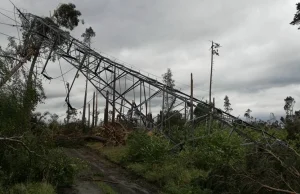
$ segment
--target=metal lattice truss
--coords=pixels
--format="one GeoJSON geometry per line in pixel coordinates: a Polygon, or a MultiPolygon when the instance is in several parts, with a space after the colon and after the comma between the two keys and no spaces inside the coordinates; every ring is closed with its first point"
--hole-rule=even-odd
{"type": "MultiPolygon", "coordinates": [[[[70,107],[69,98],[70,92],[75,82],[75,78],[80,71],[105,99],[109,95],[108,100],[113,109],[113,118],[115,118],[114,112],[117,112],[119,118],[126,120],[130,120],[134,111],[140,117],[140,124],[146,127],[150,126],[155,127],[154,118],[150,117],[151,110],[152,106],[160,106],[164,109],[165,96],[172,97],[169,108],[167,112],[176,110],[182,113],[188,121],[188,113],[192,106],[195,108],[199,104],[204,107],[208,107],[214,110],[212,114],[214,118],[231,126],[233,130],[253,142],[251,138],[236,125],[250,128],[262,134],[269,139],[277,140],[271,135],[232,115],[214,107],[196,98],[191,98],[191,96],[176,89],[174,89],[156,80],[122,64],[106,56],[95,51],[80,41],[74,38],[57,27],[53,25],[49,25],[43,18],[30,14],[23,14],[28,22],[38,20],[40,24],[40,28],[48,28],[47,33],[39,32],[32,32],[40,36],[49,48],[58,43],[58,48],[54,51],[49,49],[49,56],[42,71],[44,71],[53,52],[58,55],[77,69],[77,72],[69,88],[69,92],[66,101],[70,107]],[[154,100],[160,99],[159,103],[153,103],[154,100]],[[59,42],[63,40],[62,44],[59,42]],[[136,101],[132,100],[139,99],[136,101]]],[[[162,118],[163,121],[170,119],[172,115],[167,114],[169,118],[162,118]]],[[[155,126],[161,128],[162,122],[155,126]]],[[[192,120],[201,119],[204,118],[195,118],[192,120]]]]}

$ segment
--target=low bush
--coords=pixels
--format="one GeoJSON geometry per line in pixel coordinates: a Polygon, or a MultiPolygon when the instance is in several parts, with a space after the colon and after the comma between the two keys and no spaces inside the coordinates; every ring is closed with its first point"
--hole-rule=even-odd
{"type": "Polygon", "coordinates": [[[29,153],[25,150],[20,150],[16,151],[12,150],[4,150],[0,156],[0,163],[2,174],[8,175],[10,176],[0,176],[0,182],[4,187],[8,187],[14,184],[25,182],[45,180],[53,185],[63,186],[72,184],[79,171],[85,167],[84,163],[77,159],[70,158],[64,154],[61,150],[56,149],[48,150],[43,156],[38,156],[34,153],[29,153]]]}
{"type": "Polygon", "coordinates": [[[26,184],[20,183],[21,184],[17,184],[11,187],[11,189],[9,189],[8,193],[13,194],[54,194],[56,193],[54,187],[51,185],[47,183],[30,183],[26,184]]]}
{"type": "Polygon", "coordinates": [[[140,131],[135,131],[129,135],[127,142],[128,146],[128,151],[127,158],[125,158],[129,161],[138,162],[156,162],[162,160],[167,154],[170,147],[169,143],[166,139],[156,136],[150,136],[145,133],[146,132],[140,131]]]}
{"type": "Polygon", "coordinates": [[[275,189],[278,187],[287,190],[289,185],[293,188],[298,189],[299,178],[295,178],[300,167],[299,158],[296,153],[280,145],[270,148],[260,145],[248,146],[241,146],[243,139],[234,132],[229,138],[228,132],[219,130],[209,135],[201,135],[204,131],[197,131],[198,137],[191,141],[186,141],[181,150],[173,150],[168,141],[163,137],[153,135],[150,136],[141,131],[132,133],[128,140],[128,152],[125,158],[125,164],[127,168],[150,181],[162,187],[165,192],[170,193],[234,193],[238,192],[247,193],[264,193],[273,188],[275,189]],[[277,182],[274,182],[274,177],[276,177],[277,182]]]}

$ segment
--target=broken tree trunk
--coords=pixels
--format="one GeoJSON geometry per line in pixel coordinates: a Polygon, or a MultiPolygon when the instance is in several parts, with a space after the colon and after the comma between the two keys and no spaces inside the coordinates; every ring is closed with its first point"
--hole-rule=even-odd
{"type": "Polygon", "coordinates": [[[0,81],[0,88],[4,86],[9,79],[17,72],[19,68],[23,66],[26,62],[28,57],[23,58],[25,59],[20,60],[18,64],[14,67],[13,67],[9,73],[0,81]]]}
{"type": "Polygon", "coordinates": [[[104,115],[104,124],[107,125],[108,123],[108,110],[109,106],[108,108],[109,104],[108,102],[109,98],[109,93],[107,90],[106,95],[106,103],[104,115]]]}
{"type": "Polygon", "coordinates": [[[95,126],[97,126],[98,120],[98,93],[96,93],[96,100],[95,113],[95,126]]]}
{"type": "Polygon", "coordinates": [[[90,128],[90,104],[88,104],[88,128],[90,128]]]}
{"type": "Polygon", "coordinates": [[[86,85],[85,89],[84,102],[83,109],[82,122],[83,128],[85,128],[86,122],[86,106],[87,94],[88,80],[86,77],[86,85]]]}
{"type": "Polygon", "coordinates": [[[33,83],[33,79],[34,69],[37,59],[39,55],[39,52],[37,52],[34,56],[34,57],[31,64],[29,72],[27,79],[26,88],[25,94],[23,100],[23,106],[26,119],[24,117],[26,125],[25,127],[30,127],[30,122],[26,122],[27,121],[29,121],[31,117],[31,112],[33,104],[33,90],[34,92],[33,83]]]}
{"type": "Polygon", "coordinates": [[[92,115],[92,129],[95,125],[95,91],[93,94],[93,102],[92,115]]]}
{"type": "Polygon", "coordinates": [[[91,140],[98,141],[104,143],[108,142],[107,141],[107,139],[99,136],[88,136],[83,139],[87,141],[91,140]]]}

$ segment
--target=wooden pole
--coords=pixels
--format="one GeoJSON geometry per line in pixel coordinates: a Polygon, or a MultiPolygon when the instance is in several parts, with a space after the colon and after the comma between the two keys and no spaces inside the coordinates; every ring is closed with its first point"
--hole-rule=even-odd
{"type": "Polygon", "coordinates": [[[211,53],[211,64],[210,79],[209,94],[209,103],[211,106],[211,94],[212,82],[212,78],[213,64],[213,49],[214,43],[212,40],[211,53]]]}
{"type": "Polygon", "coordinates": [[[211,99],[211,95],[212,79],[213,63],[213,47],[214,43],[212,40],[211,53],[211,64],[210,79],[209,95],[209,118],[210,116],[209,120],[209,124],[208,133],[209,134],[211,130],[212,120],[212,110],[211,106],[212,104],[211,99]]]}
{"type": "Polygon", "coordinates": [[[210,116],[209,125],[209,129],[208,133],[212,132],[211,131],[213,117],[213,113],[215,104],[215,98],[213,98],[213,103],[211,104],[212,106],[210,109],[210,116]]]}

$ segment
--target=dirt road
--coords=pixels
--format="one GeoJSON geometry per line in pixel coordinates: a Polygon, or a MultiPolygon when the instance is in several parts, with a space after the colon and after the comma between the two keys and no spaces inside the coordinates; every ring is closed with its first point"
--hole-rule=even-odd
{"type": "Polygon", "coordinates": [[[118,193],[123,194],[151,194],[158,193],[158,189],[154,186],[142,180],[135,178],[129,174],[126,170],[108,161],[96,153],[87,148],[73,149],[68,149],[64,149],[66,154],[72,157],[76,157],[86,161],[90,166],[91,170],[83,173],[85,177],[91,177],[96,175],[99,177],[98,181],[92,181],[78,180],[75,186],[74,186],[76,191],[70,193],[83,194],[114,194],[118,193]]]}

